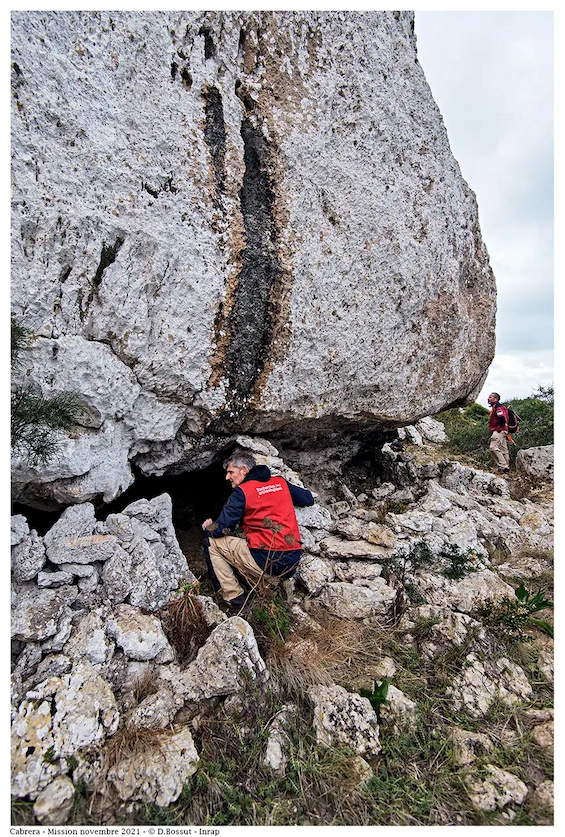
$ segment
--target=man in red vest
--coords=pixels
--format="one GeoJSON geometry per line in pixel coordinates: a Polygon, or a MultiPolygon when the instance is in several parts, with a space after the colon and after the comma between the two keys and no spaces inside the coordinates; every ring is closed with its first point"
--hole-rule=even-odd
{"type": "Polygon", "coordinates": [[[246,603],[246,594],[233,568],[254,586],[263,575],[293,577],[300,559],[302,546],[294,506],[309,506],[314,504],[314,498],[310,491],[287,482],[284,478],[272,475],[267,465],[257,465],[250,452],[235,453],[224,464],[227,479],[231,483],[233,490],[217,520],[208,519],[201,525],[206,534],[208,565],[212,582],[233,610],[238,610],[246,603]],[[232,534],[238,524],[242,528],[245,538],[232,534]]]}
{"type": "Polygon", "coordinates": [[[508,410],[505,405],[500,404],[500,394],[492,392],[488,397],[487,401],[491,408],[489,419],[489,432],[491,433],[490,448],[491,455],[501,473],[508,473],[510,463],[507,439],[508,427],[508,410]]]}

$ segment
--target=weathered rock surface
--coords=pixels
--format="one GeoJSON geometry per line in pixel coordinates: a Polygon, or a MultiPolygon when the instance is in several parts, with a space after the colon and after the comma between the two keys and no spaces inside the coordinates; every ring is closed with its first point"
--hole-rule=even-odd
{"type": "Polygon", "coordinates": [[[381,749],[377,717],[368,700],[355,694],[348,693],[342,686],[316,686],[310,688],[309,694],[314,710],[314,725],[318,742],[324,747],[348,747],[354,750],[358,755],[377,756],[381,749]]]}
{"type": "Polygon", "coordinates": [[[446,131],[417,60],[413,12],[239,11],[19,11],[12,16],[13,126],[13,308],[38,335],[30,354],[29,383],[47,396],[71,387],[84,395],[86,410],[78,432],[62,441],[61,456],[45,469],[16,468],[14,486],[29,502],[62,504],[114,497],[131,483],[131,461],[153,474],[174,466],[201,467],[205,431],[264,432],[292,424],[305,433],[337,425],[390,427],[413,421],[478,392],[494,352],[495,284],[479,229],[476,201],[450,151],[446,131]],[[397,369],[403,369],[403,387],[397,388],[397,369]]]}
{"type": "Polygon", "coordinates": [[[119,719],[115,698],[109,686],[89,663],[78,663],[69,674],[48,679],[28,694],[28,698],[21,703],[12,727],[12,794],[18,796],[30,796],[33,800],[58,775],[68,772],[67,759],[74,756],[77,751],[100,742],[108,735],[116,731],[119,719]]]}
{"type": "Polygon", "coordinates": [[[453,699],[453,704],[456,708],[462,707],[472,716],[477,718],[485,715],[489,708],[496,699],[508,706],[512,706],[522,700],[526,700],[532,693],[532,688],[523,670],[516,664],[505,658],[482,661],[472,652],[467,656],[466,665],[461,674],[447,691],[453,699]]]}
{"type": "Polygon", "coordinates": [[[489,763],[485,768],[485,777],[467,776],[465,780],[469,793],[469,798],[476,809],[483,811],[490,811],[501,810],[510,803],[521,804],[525,799],[528,792],[527,786],[516,776],[508,771],[499,768],[489,763]]]}
{"type": "Polygon", "coordinates": [[[186,726],[177,732],[169,734],[160,733],[154,740],[152,744],[141,751],[120,760],[108,773],[108,778],[123,801],[139,800],[165,807],[176,800],[188,778],[197,770],[199,759],[190,731],[186,726]]]}
{"type": "Polygon", "coordinates": [[[75,788],[71,780],[65,776],[58,776],[38,796],[33,807],[34,813],[40,824],[48,826],[65,825],[71,810],[75,793],[75,788]]]}
{"type": "Polygon", "coordinates": [[[292,704],[287,704],[276,714],[269,728],[269,733],[264,760],[264,763],[268,766],[278,775],[284,775],[288,764],[290,744],[290,739],[288,729],[297,711],[297,707],[292,704]]]}
{"type": "Polygon", "coordinates": [[[553,480],[554,476],[554,445],[549,445],[519,450],[516,460],[516,468],[518,472],[521,472],[534,479],[553,480]]]}

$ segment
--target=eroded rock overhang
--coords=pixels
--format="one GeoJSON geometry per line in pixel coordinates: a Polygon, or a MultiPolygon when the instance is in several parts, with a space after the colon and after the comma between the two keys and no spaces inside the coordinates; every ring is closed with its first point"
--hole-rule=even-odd
{"type": "Polygon", "coordinates": [[[417,60],[412,12],[68,12],[13,12],[12,29],[14,202],[12,308],[38,336],[29,355],[28,381],[46,395],[72,388],[82,393],[88,407],[82,428],[63,443],[58,461],[39,471],[17,465],[15,483],[75,503],[98,495],[108,501],[132,483],[132,462],[146,473],[198,468],[240,432],[316,440],[333,432],[376,434],[472,399],[480,388],[494,353],[495,286],[479,227],[476,202],[451,153],[444,125],[417,60]]]}

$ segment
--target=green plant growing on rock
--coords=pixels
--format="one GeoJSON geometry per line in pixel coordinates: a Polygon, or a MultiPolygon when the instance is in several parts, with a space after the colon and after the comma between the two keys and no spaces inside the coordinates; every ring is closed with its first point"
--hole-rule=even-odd
{"type": "Polygon", "coordinates": [[[451,580],[458,580],[473,572],[476,568],[473,559],[476,557],[474,552],[469,548],[465,553],[455,544],[449,544],[441,551],[440,555],[448,560],[448,565],[442,570],[442,574],[447,578],[451,580]]]}
{"type": "MultiPolygon", "coordinates": [[[[32,393],[25,385],[14,383],[11,390],[11,451],[32,466],[44,465],[53,459],[59,447],[58,431],[72,431],[79,422],[84,408],[79,394],[75,392],[64,392],[48,398],[32,393]]],[[[11,316],[11,361],[12,371],[16,371],[20,365],[22,352],[29,348],[34,337],[33,333],[11,316]]]]}
{"type": "Polygon", "coordinates": [[[273,598],[265,601],[261,604],[253,609],[253,616],[261,625],[271,640],[284,643],[290,632],[290,616],[280,596],[278,594],[273,598]]]}
{"type": "Polygon", "coordinates": [[[515,591],[515,600],[506,598],[497,603],[489,603],[476,611],[477,616],[485,626],[494,629],[503,629],[508,637],[522,641],[531,641],[531,636],[526,632],[534,626],[553,638],[553,626],[549,623],[534,616],[537,612],[553,607],[553,602],[549,601],[540,588],[534,594],[527,590],[522,582],[515,591]]]}
{"type": "Polygon", "coordinates": [[[405,584],[407,573],[412,572],[429,567],[433,563],[434,557],[430,548],[425,541],[418,541],[411,544],[408,550],[398,552],[387,561],[389,571],[393,572],[401,584],[405,584]]]}
{"type": "Polygon", "coordinates": [[[378,685],[375,683],[372,691],[362,688],[358,691],[360,695],[368,699],[378,716],[381,705],[388,703],[387,698],[389,683],[388,678],[385,677],[382,682],[378,685]]]}

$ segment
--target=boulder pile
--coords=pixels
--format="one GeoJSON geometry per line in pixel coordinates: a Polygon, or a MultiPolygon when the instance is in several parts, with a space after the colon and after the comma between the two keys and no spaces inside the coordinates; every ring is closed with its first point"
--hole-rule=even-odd
{"type": "MultiPolygon", "coordinates": [[[[197,591],[197,580],[180,548],[172,523],[170,498],[165,494],[150,500],[140,500],[101,522],[90,502],[69,507],[43,537],[31,529],[22,514],[12,517],[12,655],[12,795],[32,801],[36,821],[45,825],[66,823],[77,784],[97,793],[108,823],[118,806],[131,811],[140,801],[166,807],[178,798],[187,779],[198,769],[199,755],[192,736],[203,718],[237,705],[249,689],[269,690],[272,678],[245,614],[228,618],[212,598],[195,593],[208,633],[194,657],[184,663],[165,629],[162,613],[183,587],[197,591]]],[[[304,547],[303,561],[293,581],[284,583],[292,632],[307,620],[315,631],[317,613],[364,624],[396,624],[407,647],[416,647],[417,627],[426,621],[430,629],[417,647],[423,659],[433,659],[448,648],[465,648],[464,661],[446,691],[452,703],[472,719],[482,719],[496,701],[508,707],[527,706],[533,690],[526,670],[499,651],[478,615],[483,607],[514,599],[516,583],[551,573],[547,557],[553,545],[552,503],[511,498],[508,480],[438,456],[441,427],[429,419],[419,428],[411,428],[412,450],[396,451],[385,444],[386,479],[375,477],[374,487],[357,496],[344,482],[343,498],[297,511],[304,547]]],[[[419,703],[394,685],[395,661],[383,655],[378,682],[388,679],[388,699],[378,717],[370,700],[337,684],[317,683],[308,689],[312,728],[321,747],[347,746],[356,754],[361,782],[372,775],[371,760],[377,758],[384,739],[418,723],[419,703]]],[[[511,772],[491,765],[487,774],[466,779],[470,802],[479,810],[497,810],[511,819],[517,807],[542,789],[528,786],[511,772]]],[[[264,760],[277,775],[284,775],[288,758],[288,726],[297,707],[289,703],[273,718],[264,760]]],[[[488,753],[494,744],[488,737],[454,726],[450,733],[460,766],[471,766],[479,753],[488,753]]],[[[267,440],[240,437],[262,463],[300,483],[267,440]]],[[[531,710],[532,733],[551,752],[553,709],[531,710]]],[[[548,683],[553,683],[552,641],[535,646],[539,670],[548,683]]],[[[543,782],[544,800],[552,791],[551,783],[543,782]]]]}

